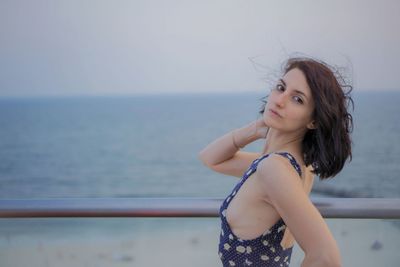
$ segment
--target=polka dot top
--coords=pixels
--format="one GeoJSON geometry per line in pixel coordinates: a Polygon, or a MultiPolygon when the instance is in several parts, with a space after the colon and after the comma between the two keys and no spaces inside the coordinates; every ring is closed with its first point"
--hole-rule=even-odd
{"type": "MultiPolygon", "coordinates": [[[[285,249],[280,245],[286,225],[281,217],[271,228],[266,230],[262,235],[254,239],[248,240],[242,240],[233,233],[226,219],[226,211],[230,202],[243,184],[255,171],[259,162],[271,154],[267,154],[253,161],[251,165],[245,173],[242,178],[223,202],[220,208],[219,213],[221,220],[221,228],[218,254],[224,266],[259,266],[274,267],[289,266],[291,256],[293,247],[285,249]]],[[[292,155],[287,152],[274,152],[289,159],[291,163],[301,177],[301,169],[292,155]]]]}

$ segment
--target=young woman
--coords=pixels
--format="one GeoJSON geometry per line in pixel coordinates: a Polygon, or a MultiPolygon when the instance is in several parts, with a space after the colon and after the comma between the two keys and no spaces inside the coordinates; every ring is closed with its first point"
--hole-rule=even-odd
{"type": "Polygon", "coordinates": [[[330,66],[322,61],[309,58],[289,58],[284,65],[283,76],[272,89],[260,112],[263,117],[240,128],[231,131],[206,146],[199,154],[199,159],[207,166],[217,172],[242,178],[223,202],[220,208],[221,226],[219,249],[218,254],[224,266],[289,266],[295,240],[306,254],[301,267],[334,267],[341,266],[341,258],[339,248],[324,219],[309,199],[309,194],[312,187],[314,175],[318,175],[321,180],[334,176],[341,171],[347,159],[352,157],[350,133],[353,126],[352,117],[347,111],[349,103],[354,104],[349,94],[353,90],[351,86],[343,84],[343,79],[336,75],[330,66]],[[266,139],[261,153],[238,151],[248,144],[261,138],[266,139]],[[344,87],[349,87],[350,91],[345,94],[344,87]]]}

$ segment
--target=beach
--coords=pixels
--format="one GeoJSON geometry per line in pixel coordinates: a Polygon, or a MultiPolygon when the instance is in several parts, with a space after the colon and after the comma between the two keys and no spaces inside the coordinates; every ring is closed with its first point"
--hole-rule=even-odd
{"type": "MultiPolygon", "coordinates": [[[[142,233],[135,238],[129,237],[129,231],[125,237],[120,235],[116,237],[104,236],[91,236],[75,237],[66,239],[50,240],[42,238],[25,243],[12,237],[8,240],[2,239],[0,253],[0,266],[5,267],[39,267],[55,266],[60,267],[75,266],[79,267],[128,266],[169,266],[177,267],[190,266],[194,267],[207,266],[221,266],[217,253],[219,232],[218,221],[207,220],[202,228],[197,227],[193,230],[188,225],[167,230],[142,233]]],[[[348,267],[397,266],[400,261],[400,254],[396,251],[400,246],[400,229],[394,226],[393,222],[389,220],[351,219],[328,219],[327,223],[337,241],[342,254],[343,266],[348,267]]],[[[304,254],[296,242],[293,252],[290,266],[296,267],[301,265],[304,254]]]]}

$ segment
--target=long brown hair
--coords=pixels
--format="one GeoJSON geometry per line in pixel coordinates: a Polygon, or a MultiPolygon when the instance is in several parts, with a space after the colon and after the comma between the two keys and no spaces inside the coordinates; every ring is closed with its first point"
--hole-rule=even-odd
{"type": "MultiPolygon", "coordinates": [[[[335,69],[323,61],[306,57],[293,57],[286,60],[283,65],[283,76],[292,69],[297,68],[302,71],[311,90],[315,105],[315,108],[312,116],[316,124],[316,129],[309,129],[306,133],[302,142],[302,151],[306,166],[313,165],[313,173],[319,176],[321,180],[335,176],[341,171],[347,159],[352,160],[352,154],[350,134],[353,130],[353,120],[352,115],[347,111],[351,102],[354,111],[354,103],[350,95],[353,87],[345,83],[343,76],[335,69]],[[345,91],[346,87],[350,90],[345,91]]],[[[262,100],[264,102],[259,113],[263,115],[266,101],[262,100]]],[[[262,97],[267,98],[268,96],[262,97]]]]}

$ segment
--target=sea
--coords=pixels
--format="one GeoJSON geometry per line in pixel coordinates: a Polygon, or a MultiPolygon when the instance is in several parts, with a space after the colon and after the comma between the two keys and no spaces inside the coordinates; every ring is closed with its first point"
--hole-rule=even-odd
{"type": "MultiPolygon", "coordinates": [[[[233,129],[241,127],[260,117],[259,111],[264,94],[257,92],[245,93],[182,93],[158,95],[81,96],[0,98],[0,199],[106,198],[165,197],[198,197],[223,198],[230,193],[237,182],[237,178],[214,172],[203,165],[198,158],[198,153],[209,143],[233,129]]],[[[400,92],[383,90],[367,91],[356,91],[352,93],[354,109],[350,108],[354,124],[352,135],[352,160],[347,162],[341,172],[332,179],[321,181],[317,178],[311,196],[326,197],[369,197],[400,198],[400,92]]],[[[23,242],[38,238],[71,239],[84,233],[109,233],[107,237],[118,234],[124,235],[134,225],[136,234],[180,227],[176,220],[168,219],[65,219],[0,219],[0,243],[23,242]]],[[[261,152],[264,140],[258,140],[244,148],[245,151],[261,152]]],[[[188,225],[199,228],[205,220],[194,219],[188,225]]],[[[214,225],[218,224],[217,219],[206,222],[214,225]]]]}

